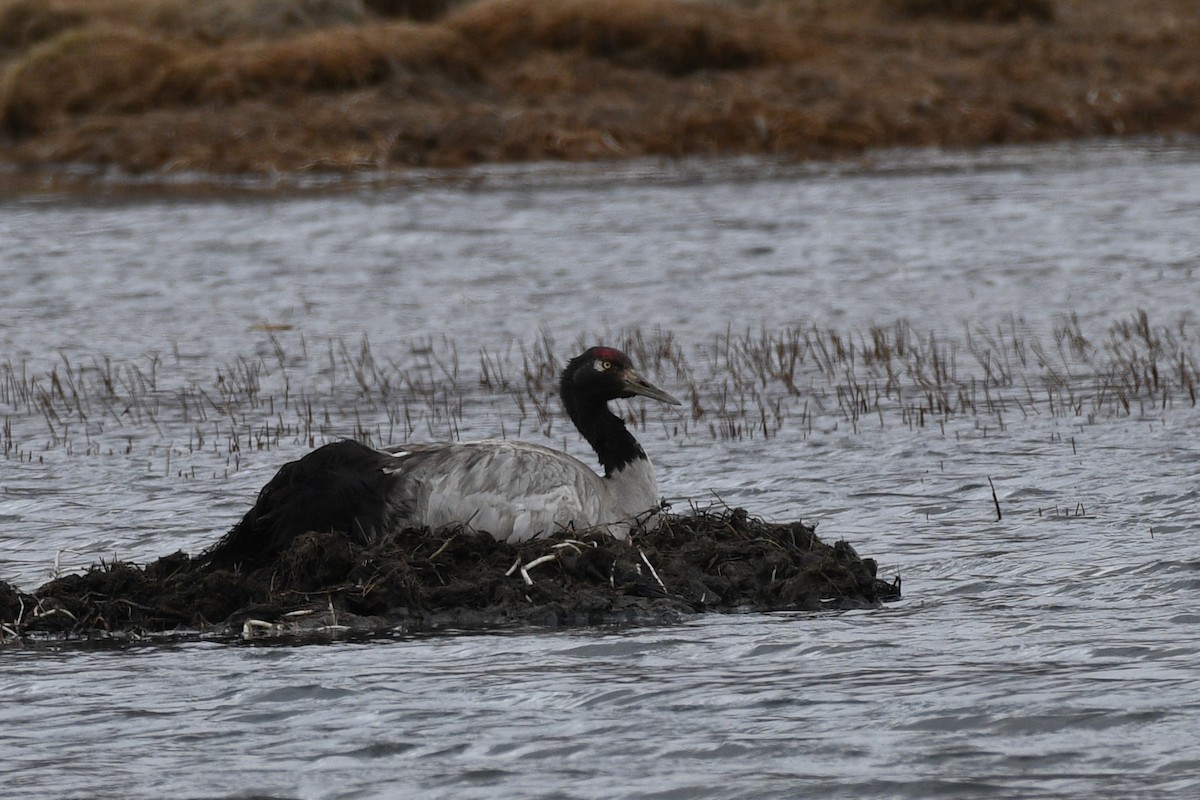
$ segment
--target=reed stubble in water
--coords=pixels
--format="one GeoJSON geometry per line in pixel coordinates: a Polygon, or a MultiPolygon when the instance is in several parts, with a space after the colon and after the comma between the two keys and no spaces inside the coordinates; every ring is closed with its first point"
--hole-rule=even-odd
{"type": "MultiPolygon", "coordinates": [[[[121,363],[104,354],[60,355],[58,363],[36,368],[25,362],[0,361],[0,405],[5,411],[0,446],[7,460],[32,461],[57,450],[72,456],[145,455],[165,474],[195,479],[239,470],[243,451],[315,445],[348,436],[378,447],[412,438],[458,440],[466,419],[484,413],[495,418],[498,429],[472,433],[505,438],[570,436],[554,396],[558,346],[548,335],[479,352],[468,366],[451,338],[419,339],[387,359],[377,356],[365,335],[352,344],[338,339],[313,348],[301,332],[265,330],[269,355],[239,355],[197,378],[186,373],[177,357],[159,354],[121,363]],[[164,435],[164,429],[188,431],[182,444],[164,435]]],[[[684,407],[666,415],[655,435],[718,440],[771,439],[786,427],[808,433],[819,415],[855,430],[865,424],[901,424],[917,431],[962,417],[1000,430],[1032,414],[1091,422],[1177,406],[1195,407],[1200,348],[1186,319],[1156,324],[1141,310],[1086,335],[1072,314],[1048,322],[1048,337],[1010,320],[988,328],[967,326],[959,338],[922,331],[907,319],[849,332],[803,323],[774,330],[729,330],[685,351],[671,331],[631,329],[615,335],[615,343],[653,374],[684,388],[684,407]]],[[[617,405],[628,426],[643,431],[650,424],[638,404],[617,405]]]]}

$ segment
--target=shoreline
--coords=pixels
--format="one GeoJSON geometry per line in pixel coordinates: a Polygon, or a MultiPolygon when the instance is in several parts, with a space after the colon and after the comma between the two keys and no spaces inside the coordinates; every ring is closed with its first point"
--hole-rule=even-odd
{"type": "Polygon", "coordinates": [[[1136,151],[1154,158],[1188,158],[1200,149],[1200,135],[1184,134],[1058,140],[1045,142],[958,147],[929,146],[884,148],[837,159],[798,161],[758,155],[658,157],[585,161],[498,162],[455,167],[373,171],[283,172],[266,175],[193,172],[163,172],[131,173],[109,166],[80,165],[14,165],[0,162],[0,196],[12,198],[54,195],[87,197],[99,194],[122,196],[135,200],[140,196],[222,197],[336,194],[366,190],[420,189],[439,186],[460,187],[483,190],[524,185],[534,187],[622,186],[632,183],[673,184],[752,180],[799,179],[809,176],[884,174],[913,172],[1008,169],[1045,161],[1046,153],[1058,153],[1075,163],[1106,159],[1113,149],[1136,151]]]}

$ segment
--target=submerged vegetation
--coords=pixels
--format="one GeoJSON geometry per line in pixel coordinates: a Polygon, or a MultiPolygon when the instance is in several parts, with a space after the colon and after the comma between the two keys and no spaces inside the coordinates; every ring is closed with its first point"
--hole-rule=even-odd
{"type": "Polygon", "coordinates": [[[227,173],[449,166],[498,161],[760,153],[799,158],[840,156],[885,146],[990,144],[1111,135],[1200,131],[1200,21],[1190,0],[1132,3],[1113,0],[626,0],[617,2],[514,0],[0,0],[0,160],[23,165],[88,164],[129,170],[192,170],[227,173]]]}

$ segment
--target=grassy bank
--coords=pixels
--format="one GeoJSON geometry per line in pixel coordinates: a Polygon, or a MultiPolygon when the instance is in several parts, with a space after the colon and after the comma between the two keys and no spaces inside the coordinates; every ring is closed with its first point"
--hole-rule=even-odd
{"type": "Polygon", "coordinates": [[[129,171],[196,170],[224,173],[456,166],[482,162],[690,155],[767,154],[798,158],[840,157],[879,147],[935,145],[965,146],[1115,135],[1200,132],[1200,19],[1191,0],[776,0],[708,2],[681,0],[560,0],[213,0],[0,0],[0,162],[34,166],[65,164],[112,165],[129,171]]]}

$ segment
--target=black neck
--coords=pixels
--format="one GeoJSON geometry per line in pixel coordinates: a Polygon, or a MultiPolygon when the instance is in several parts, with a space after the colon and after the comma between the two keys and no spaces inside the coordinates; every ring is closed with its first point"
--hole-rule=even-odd
{"type": "Polygon", "coordinates": [[[606,401],[594,398],[578,397],[565,385],[561,393],[562,401],[570,417],[579,431],[595,451],[608,477],[637,459],[645,459],[646,455],[635,438],[620,419],[609,410],[606,401]]]}

